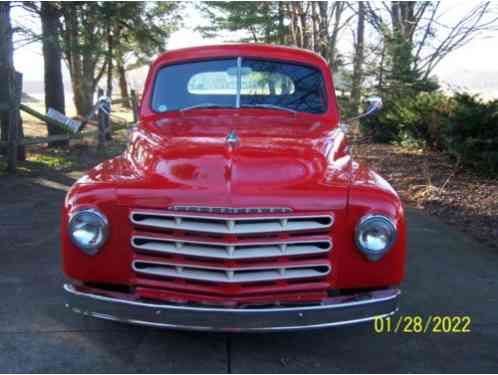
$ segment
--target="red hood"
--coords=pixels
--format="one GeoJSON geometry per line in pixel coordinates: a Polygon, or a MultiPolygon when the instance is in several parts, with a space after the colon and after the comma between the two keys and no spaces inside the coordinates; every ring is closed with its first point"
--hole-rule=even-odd
{"type": "Polygon", "coordinates": [[[290,207],[295,209],[318,210],[345,207],[349,177],[347,167],[350,159],[344,152],[343,133],[319,121],[308,121],[297,115],[281,116],[246,116],[236,117],[232,114],[223,116],[195,116],[189,115],[172,119],[157,119],[144,124],[136,134],[120,165],[132,166],[134,179],[125,178],[118,192],[120,203],[146,207],[165,207],[175,204],[241,207],[290,207]],[[226,137],[232,130],[240,141],[233,148],[227,144],[226,137]]]}

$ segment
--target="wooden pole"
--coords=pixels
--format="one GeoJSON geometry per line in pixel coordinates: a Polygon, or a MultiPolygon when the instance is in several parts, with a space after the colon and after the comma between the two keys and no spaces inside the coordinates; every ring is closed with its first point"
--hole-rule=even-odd
{"type": "Polygon", "coordinates": [[[137,98],[135,90],[131,90],[131,104],[133,115],[133,122],[136,123],[137,123],[138,119],[138,107],[137,98]]]}
{"type": "Polygon", "coordinates": [[[108,135],[107,135],[109,128],[109,115],[110,107],[108,98],[104,96],[104,91],[100,87],[98,90],[98,99],[99,103],[98,108],[98,120],[99,128],[98,145],[98,149],[101,150],[105,147],[108,139],[108,135]]]}
{"type": "Polygon", "coordinates": [[[102,110],[100,101],[104,94],[104,90],[102,88],[98,88],[97,99],[99,104],[98,106],[98,110],[97,119],[99,132],[98,135],[98,149],[102,149],[105,145],[106,141],[105,136],[105,123],[104,114],[102,110]]]}
{"type": "Polygon", "coordinates": [[[68,130],[67,126],[63,123],[60,122],[45,115],[40,113],[24,104],[20,104],[19,106],[20,110],[21,110],[47,123],[60,127],[65,130],[68,131],[68,130]]]}
{"type": "Polygon", "coordinates": [[[106,117],[106,139],[107,141],[111,141],[112,139],[112,126],[110,114],[111,114],[111,109],[112,103],[109,96],[107,99],[105,103],[105,106],[107,110],[106,117]]]}
{"type": "Polygon", "coordinates": [[[0,136],[1,134],[0,140],[2,143],[2,147],[0,147],[0,152],[3,156],[8,154],[9,142],[8,143],[9,138],[8,136],[10,124],[10,112],[12,105],[10,94],[10,85],[6,84],[8,83],[7,77],[9,68],[4,66],[0,66],[0,81],[5,84],[0,85],[0,123],[1,121],[0,136]]]}
{"type": "Polygon", "coordinates": [[[19,107],[21,103],[22,98],[23,76],[20,72],[15,72],[15,101],[16,107],[14,111],[14,120],[17,125],[17,142],[18,144],[17,157],[19,161],[26,161],[26,150],[22,142],[24,137],[22,117],[21,118],[19,107]]]}
{"type": "Polygon", "coordinates": [[[11,105],[10,111],[8,113],[8,139],[7,168],[8,172],[12,173],[16,172],[18,156],[18,150],[17,139],[19,134],[18,131],[18,124],[17,120],[16,113],[17,108],[15,108],[16,103],[15,102],[15,70],[7,68],[5,71],[5,85],[7,90],[7,94],[10,100],[9,101],[11,105]]]}

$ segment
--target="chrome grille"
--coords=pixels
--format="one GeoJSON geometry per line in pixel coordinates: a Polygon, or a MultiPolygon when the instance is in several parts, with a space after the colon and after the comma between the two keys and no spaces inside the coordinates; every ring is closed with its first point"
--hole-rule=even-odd
{"type": "Polygon", "coordinates": [[[176,277],[194,280],[229,283],[241,283],[280,280],[326,276],[330,271],[330,265],[321,263],[304,265],[270,266],[236,267],[221,267],[203,266],[181,263],[183,264],[164,262],[142,261],[133,261],[133,268],[135,272],[154,276],[167,277],[176,277]]]}
{"type": "Polygon", "coordinates": [[[326,253],[330,251],[332,247],[332,241],[328,238],[323,238],[319,240],[268,241],[262,242],[258,242],[246,241],[234,243],[228,243],[209,241],[195,241],[168,237],[135,235],[137,236],[132,236],[131,243],[134,248],[142,252],[149,253],[175,254],[180,255],[233,260],[240,259],[248,259],[287,256],[308,255],[326,253]]]}
{"type": "Polygon", "coordinates": [[[168,213],[154,213],[139,211],[133,211],[130,216],[132,223],[147,227],[176,230],[195,231],[220,234],[240,234],[261,233],[284,232],[324,229],[331,227],[333,223],[333,216],[328,215],[308,216],[277,216],[245,217],[207,216],[196,216],[168,213]]]}
{"type": "Polygon", "coordinates": [[[139,280],[149,278],[159,282],[170,283],[178,278],[183,282],[211,283],[230,284],[240,284],[240,293],[244,293],[242,286],[250,287],[245,283],[272,282],[281,287],[283,282],[289,284],[325,281],[326,276],[332,272],[330,257],[333,246],[330,230],[334,222],[334,216],[330,214],[299,214],[285,213],[241,214],[179,212],[152,210],[132,210],[128,216],[135,227],[129,242],[136,253],[131,265],[139,280]]]}

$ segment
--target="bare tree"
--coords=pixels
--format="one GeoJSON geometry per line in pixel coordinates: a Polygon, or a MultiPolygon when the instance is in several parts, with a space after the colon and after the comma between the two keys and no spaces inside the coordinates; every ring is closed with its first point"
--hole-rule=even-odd
{"type": "Polygon", "coordinates": [[[311,2],[288,2],[289,31],[291,44],[304,48],[311,49],[319,53],[332,64],[332,67],[337,71],[336,55],[337,57],[337,44],[341,33],[353,18],[354,14],[345,19],[344,12],[348,3],[344,1],[325,2],[321,1],[313,1],[311,2]]]}
{"type": "Polygon", "coordinates": [[[447,25],[443,24],[438,21],[439,17],[438,8],[434,7],[426,19],[427,21],[423,27],[425,41],[434,33],[436,28],[444,35],[436,46],[429,48],[424,41],[420,42],[416,51],[415,58],[415,69],[423,73],[425,79],[433,72],[435,67],[450,53],[464,46],[474,39],[490,31],[498,30],[498,16],[495,8],[494,10],[490,2],[484,2],[475,6],[454,25],[447,25]]]}
{"type": "Polygon", "coordinates": [[[329,40],[329,50],[330,54],[329,60],[333,66],[334,70],[337,70],[336,58],[337,56],[337,45],[340,33],[349,23],[353,16],[352,16],[345,20],[343,20],[343,14],[346,7],[347,3],[343,1],[332,2],[332,4],[330,7],[329,23],[333,18],[334,22],[329,27],[331,28],[329,40]]]}
{"type": "Polygon", "coordinates": [[[329,56],[330,52],[328,38],[329,38],[329,34],[328,30],[329,26],[328,2],[323,2],[318,2],[319,14],[319,40],[320,54],[325,57],[329,56]]]}
{"type": "Polygon", "coordinates": [[[208,26],[196,28],[206,36],[211,37],[225,31],[245,31],[246,35],[240,40],[258,42],[276,42],[312,50],[321,54],[336,70],[337,43],[341,33],[352,19],[354,14],[344,17],[348,2],[342,1],[288,1],[278,2],[274,1],[268,2],[201,2],[199,7],[209,22],[208,26]]]}
{"type": "Polygon", "coordinates": [[[110,22],[106,29],[107,48],[106,57],[107,72],[106,97],[112,97],[113,85],[112,86],[113,72],[113,37],[112,26],[110,22]]]}
{"type": "Polygon", "coordinates": [[[319,17],[317,9],[318,6],[316,1],[311,3],[312,9],[312,19],[313,41],[313,50],[318,53],[320,52],[319,25],[319,17]]]}
{"type": "Polygon", "coordinates": [[[365,9],[366,7],[365,2],[359,1],[358,5],[357,27],[354,45],[353,72],[351,94],[351,109],[354,113],[358,112],[361,94],[361,87],[363,79],[364,48],[365,15],[365,9]]]}
{"type": "Polygon", "coordinates": [[[429,78],[438,64],[449,54],[486,32],[498,29],[498,18],[490,2],[482,2],[476,5],[452,25],[441,21],[442,10],[439,2],[418,1],[414,2],[407,2],[393,1],[395,2],[367,3],[367,17],[370,23],[383,37],[391,58],[391,73],[397,77],[402,76],[413,75],[425,79],[429,78]]]}

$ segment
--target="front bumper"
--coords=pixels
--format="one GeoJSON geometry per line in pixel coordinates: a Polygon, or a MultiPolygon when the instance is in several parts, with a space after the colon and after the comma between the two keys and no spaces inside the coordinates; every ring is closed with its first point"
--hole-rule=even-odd
{"type": "Polygon", "coordinates": [[[64,284],[67,298],[66,307],[77,313],[103,319],[140,325],[174,329],[217,331],[233,332],[246,331],[275,331],[320,328],[364,322],[394,314],[398,309],[398,303],[401,292],[397,289],[388,289],[362,293],[346,296],[328,298],[319,305],[307,305],[295,307],[255,308],[228,308],[202,307],[186,305],[156,304],[113,298],[96,294],[78,291],[73,285],[64,284]]]}

